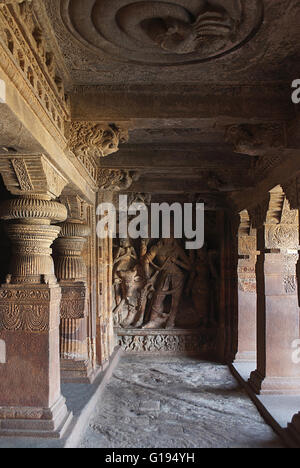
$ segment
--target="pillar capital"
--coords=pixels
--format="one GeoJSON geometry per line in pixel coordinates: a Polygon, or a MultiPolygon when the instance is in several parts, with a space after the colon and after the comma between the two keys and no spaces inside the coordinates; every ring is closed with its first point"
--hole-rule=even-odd
{"type": "Polygon", "coordinates": [[[0,172],[7,188],[16,198],[2,202],[0,206],[0,219],[7,221],[6,230],[12,242],[13,254],[7,280],[13,283],[55,283],[54,266],[51,255],[52,251],[50,247],[60,232],[60,228],[50,224],[64,221],[68,215],[65,206],[53,200],[59,196],[67,181],[56,169],[44,155],[26,155],[16,156],[8,155],[0,159],[0,172]]]}
{"type": "Polygon", "coordinates": [[[58,171],[45,155],[41,154],[38,155],[34,154],[19,155],[7,154],[0,157],[0,172],[3,178],[4,183],[7,189],[13,195],[45,199],[49,200],[58,198],[68,182],[66,178],[58,171]]]}

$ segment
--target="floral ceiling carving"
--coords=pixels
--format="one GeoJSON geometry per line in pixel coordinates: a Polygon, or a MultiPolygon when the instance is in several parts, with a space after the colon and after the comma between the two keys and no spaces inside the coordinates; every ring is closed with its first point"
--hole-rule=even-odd
{"type": "Polygon", "coordinates": [[[263,5],[262,0],[253,0],[251,2],[244,0],[167,0],[141,1],[123,0],[89,0],[81,3],[75,0],[63,0],[62,5],[62,16],[65,24],[76,38],[95,51],[103,51],[118,60],[155,65],[174,65],[206,61],[227,54],[239,47],[252,38],[259,28],[263,20],[263,5]]]}

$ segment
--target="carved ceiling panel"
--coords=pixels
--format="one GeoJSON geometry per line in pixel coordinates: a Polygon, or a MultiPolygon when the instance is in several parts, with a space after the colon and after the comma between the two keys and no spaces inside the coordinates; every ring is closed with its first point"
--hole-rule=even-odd
{"type": "Polygon", "coordinates": [[[75,0],[63,0],[62,5],[62,16],[65,23],[71,33],[86,46],[94,51],[106,52],[111,58],[127,62],[132,62],[153,65],[173,65],[203,62],[222,56],[238,48],[252,38],[259,29],[263,20],[263,5],[262,0],[254,0],[250,2],[245,0],[174,0],[137,1],[127,0],[87,0],[83,2],[75,0]]]}

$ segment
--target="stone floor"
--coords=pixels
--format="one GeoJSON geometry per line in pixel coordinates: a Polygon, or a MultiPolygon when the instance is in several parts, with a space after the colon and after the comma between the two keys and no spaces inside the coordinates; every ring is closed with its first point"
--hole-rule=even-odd
{"type": "Polygon", "coordinates": [[[282,448],[283,444],[269,426],[265,424],[255,407],[233,377],[226,366],[203,362],[190,358],[134,356],[124,356],[121,361],[104,393],[84,435],[80,444],[81,448],[238,448],[282,448]]]}

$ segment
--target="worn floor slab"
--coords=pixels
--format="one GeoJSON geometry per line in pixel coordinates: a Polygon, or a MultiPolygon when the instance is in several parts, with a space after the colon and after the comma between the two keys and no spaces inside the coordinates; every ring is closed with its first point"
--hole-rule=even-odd
{"type": "Polygon", "coordinates": [[[299,412],[300,404],[300,396],[286,395],[256,395],[249,384],[248,381],[252,370],[255,370],[256,365],[247,363],[234,363],[231,368],[233,373],[241,383],[265,419],[274,429],[277,433],[282,435],[289,445],[290,444],[290,440],[286,430],[294,415],[299,412]]]}
{"type": "Polygon", "coordinates": [[[238,384],[226,366],[203,362],[189,358],[134,356],[123,356],[99,403],[98,407],[80,444],[80,448],[196,448],[239,448],[282,448],[283,444],[274,432],[263,420],[245,392],[238,384]]]}

